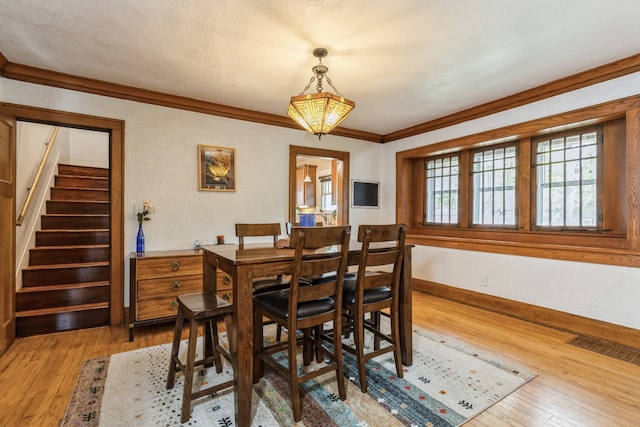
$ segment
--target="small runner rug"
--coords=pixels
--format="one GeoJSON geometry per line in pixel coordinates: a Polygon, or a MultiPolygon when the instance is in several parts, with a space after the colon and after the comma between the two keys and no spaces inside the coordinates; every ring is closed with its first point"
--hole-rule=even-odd
{"type": "MultiPolygon", "coordinates": [[[[502,360],[487,352],[475,350],[460,342],[423,329],[414,328],[413,365],[404,369],[404,378],[397,378],[392,356],[384,355],[368,363],[368,394],[360,393],[355,358],[344,352],[347,400],[340,401],[333,372],[304,383],[303,418],[297,425],[292,419],[288,385],[280,375],[267,369],[265,377],[254,387],[252,409],[252,426],[261,427],[284,426],[314,427],[319,426],[415,426],[446,427],[459,426],[502,399],[536,376],[533,372],[502,360]]],[[[165,387],[170,349],[170,343],[85,361],[80,373],[63,422],[62,427],[172,426],[180,424],[181,397],[184,380],[182,374],[178,374],[174,388],[168,391],[165,387]]],[[[235,426],[233,391],[229,389],[212,396],[203,397],[192,404],[191,419],[184,425],[199,426],[235,426]]],[[[215,368],[199,370],[195,386],[203,386],[232,378],[231,366],[226,364],[222,374],[216,374],[215,368]]]]}

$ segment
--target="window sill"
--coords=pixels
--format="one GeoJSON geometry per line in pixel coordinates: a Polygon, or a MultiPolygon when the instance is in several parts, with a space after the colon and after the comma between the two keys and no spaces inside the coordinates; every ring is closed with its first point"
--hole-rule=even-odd
{"type": "Polygon", "coordinates": [[[602,247],[582,246],[577,244],[543,243],[528,241],[515,241],[464,237],[417,234],[408,234],[407,243],[418,245],[439,247],[472,251],[494,253],[582,262],[631,267],[640,267],[640,252],[628,250],[623,248],[626,244],[626,240],[621,237],[611,237],[608,241],[608,247],[602,247]]]}

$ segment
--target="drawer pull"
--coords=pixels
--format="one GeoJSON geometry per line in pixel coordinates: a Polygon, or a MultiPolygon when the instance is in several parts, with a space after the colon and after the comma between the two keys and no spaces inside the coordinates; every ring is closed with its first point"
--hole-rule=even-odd
{"type": "Polygon", "coordinates": [[[230,284],[232,280],[230,276],[228,275],[224,277],[223,282],[225,285],[229,285],[230,284]]]}
{"type": "Polygon", "coordinates": [[[178,271],[180,269],[181,265],[181,263],[177,261],[173,261],[171,265],[172,271],[178,271]]]}
{"type": "Polygon", "coordinates": [[[179,305],[176,300],[172,301],[171,301],[169,305],[171,310],[177,311],[179,305]]]}
{"type": "Polygon", "coordinates": [[[176,291],[180,289],[182,285],[181,286],[181,282],[177,281],[174,281],[171,285],[171,289],[174,291],[176,291]]]}
{"type": "Polygon", "coordinates": [[[227,300],[227,302],[231,300],[232,296],[230,293],[226,293],[222,295],[222,297],[226,302],[227,300]]]}

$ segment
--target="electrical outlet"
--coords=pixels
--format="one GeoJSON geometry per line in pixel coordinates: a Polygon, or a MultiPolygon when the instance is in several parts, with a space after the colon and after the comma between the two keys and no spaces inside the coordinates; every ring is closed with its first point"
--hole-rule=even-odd
{"type": "Polygon", "coordinates": [[[487,275],[482,275],[480,279],[480,286],[483,287],[488,287],[488,280],[489,280],[487,275]]]}

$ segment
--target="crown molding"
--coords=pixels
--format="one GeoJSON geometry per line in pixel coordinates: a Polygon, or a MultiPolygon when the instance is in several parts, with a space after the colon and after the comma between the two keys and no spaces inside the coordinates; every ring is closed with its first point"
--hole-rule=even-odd
{"type": "MultiPolygon", "coordinates": [[[[10,62],[0,51],[0,75],[12,79],[106,96],[185,110],[257,123],[294,129],[303,131],[288,117],[184,97],[93,79],[38,68],[10,62]]],[[[531,103],[612,79],[640,71],[640,53],[610,63],[563,78],[474,107],[383,135],[369,132],[338,127],[330,134],[379,143],[385,143],[440,129],[531,103]]]]}
{"type": "Polygon", "coordinates": [[[640,71],[640,53],[604,65],[557,80],[468,109],[387,134],[383,136],[383,143],[405,138],[447,127],[538,101],[589,86],[598,83],[640,71]]]}
{"type": "MultiPolygon", "coordinates": [[[[196,112],[257,123],[294,129],[306,132],[288,117],[219,104],[150,90],[67,74],[10,62],[0,53],[0,74],[6,78],[100,95],[196,112]]],[[[330,135],[343,136],[378,143],[382,142],[382,136],[378,134],[339,127],[332,131],[330,135]]]]}

